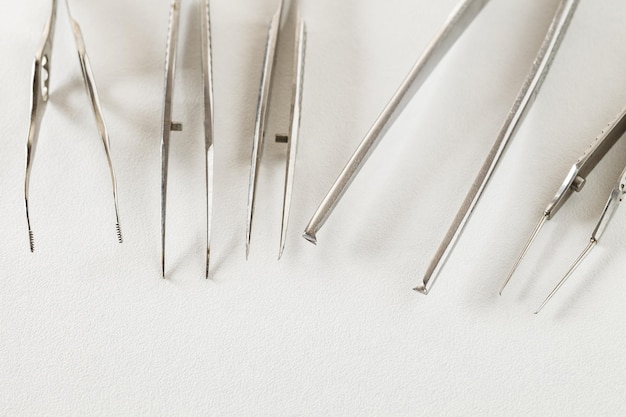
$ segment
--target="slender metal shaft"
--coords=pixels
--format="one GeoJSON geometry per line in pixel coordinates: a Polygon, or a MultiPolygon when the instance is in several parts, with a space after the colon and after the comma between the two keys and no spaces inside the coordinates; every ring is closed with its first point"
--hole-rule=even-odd
{"type": "Polygon", "coordinates": [[[462,0],[449,17],[442,29],[427,47],[373,125],[325,197],[306,228],[303,237],[312,243],[317,244],[317,233],[325,223],[344,194],[380,141],[387,133],[393,124],[419,90],[428,77],[488,2],[488,0],[462,0]]]}
{"type": "Polygon", "coordinates": [[[452,251],[482,194],[494,172],[496,167],[506,148],[538,93],[545,78],[575,11],[578,0],[562,0],[559,5],[544,41],[532,66],[529,74],[509,113],[508,117],[476,178],[472,184],[468,193],[462,205],[428,267],[419,286],[415,290],[427,295],[452,251]]]}
{"type": "Polygon", "coordinates": [[[172,122],[172,104],[175,75],[177,49],[179,25],[180,0],[173,0],[171,3],[168,35],[166,51],[166,58],[165,77],[162,134],[161,143],[161,159],[162,163],[161,172],[161,244],[162,248],[161,261],[162,277],[165,278],[166,224],[167,185],[168,177],[169,149],[171,134],[172,131],[178,131],[182,130],[182,125],[172,122]]]}
{"type": "Polygon", "coordinates": [[[294,51],[293,80],[292,104],[290,129],[286,168],[281,228],[281,235],[278,260],[280,260],[285,249],[291,204],[294,186],[297,151],[299,142],[299,135],[302,105],[306,41],[306,31],[304,21],[297,15],[294,51]]]}
{"type": "Polygon", "coordinates": [[[524,258],[538,235],[540,231],[548,219],[548,217],[545,213],[541,218],[521,252],[516,261],[505,281],[500,290],[499,293],[501,295],[524,258]]]}
{"type": "Polygon", "coordinates": [[[561,280],[548,296],[534,314],[538,314],[547,304],[554,296],[570,277],[580,265],[582,262],[588,255],[595,246],[598,241],[592,238],[587,246],[584,250],[579,256],[563,278],[561,280]]]}
{"type": "Polygon", "coordinates": [[[213,88],[212,63],[211,23],[210,18],[210,0],[202,0],[201,5],[202,55],[203,89],[204,97],[204,120],[206,184],[206,266],[205,275],[208,280],[210,269],[212,217],[213,207],[214,175],[214,111],[213,88]]]}
{"type": "Polygon", "coordinates": [[[267,119],[270,94],[280,26],[284,0],[280,0],[278,8],[270,22],[265,50],[263,67],[262,71],[259,97],[257,105],[251,162],[248,196],[246,238],[246,260],[249,256],[252,226],[256,201],[256,192],[261,158],[263,149],[265,130],[265,126],[267,119]]]}

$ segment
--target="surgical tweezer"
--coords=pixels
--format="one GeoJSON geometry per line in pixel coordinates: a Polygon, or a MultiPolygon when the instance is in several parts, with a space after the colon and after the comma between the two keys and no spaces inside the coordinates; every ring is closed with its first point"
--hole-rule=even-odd
{"type": "MultiPolygon", "coordinates": [[[[501,294],[526,255],[545,223],[550,220],[573,194],[582,190],[587,181],[587,177],[614,145],[626,132],[626,107],[620,114],[608,125],[579,159],[572,166],[562,184],[553,198],[544,211],[542,216],[516,261],[499,293],[501,294]]],[[[593,231],[588,245],[571,267],[563,278],[540,306],[536,313],[544,307],[573,273],[599,241],[600,237],[606,229],[626,191],[626,170],[624,170],[613,189],[611,193],[598,223],[593,231]]]]}
{"type": "MultiPolygon", "coordinates": [[[[538,93],[573,16],[578,0],[561,0],[551,24],[528,75],[519,93],[497,138],[458,212],[432,260],[420,284],[415,290],[427,295],[460,236],[506,148],[538,93]]],[[[325,198],[305,230],[304,237],[315,244],[317,240],[316,235],[378,142],[404,107],[446,52],[487,2],[466,0],[457,7],[440,33],[426,50],[363,141],[325,198]]]]}
{"type": "MultiPolygon", "coordinates": [[[[26,216],[29,233],[30,251],[34,253],[34,235],[31,226],[29,207],[29,194],[30,180],[32,168],[42,122],[49,97],[50,75],[54,33],[56,24],[57,0],[52,0],[50,15],[44,29],[42,44],[34,59],[30,121],[26,153],[25,192],[25,202],[26,216]]],[[[79,24],[72,18],[68,0],[66,0],[66,7],[76,46],[84,83],[96,121],[97,128],[104,147],[111,179],[114,203],[117,236],[119,243],[123,242],[119,218],[117,191],[117,184],[110,153],[110,142],[108,132],[104,120],[95,81],[87,54],[84,39],[79,24]]]]}
{"type": "MultiPolygon", "coordinates": [[[[269,117],[270,97],[274,75],[274,68],[277,57],[278,36],[282,33],[284,14],[290,14],[284,0],[280,0],[277,10],[270,21],[264,57],[255,122],[251,163],[247,211],[246,244],[246,260],[250,251],[251,233],[256,201],[256,190],[265,136],[265,125],[269,117]]],[[[288,144],[284,190],[281,229],[281,235],[278,259],[282,257],[286,241],[293,189],[300,127],[304,72],[306,39],[305,24],[299,13],[298,0],[292,0],[295,5],[295,23],[293,60],[291,109],[289,133],[285,135],[276,135],[275,142],[288,144]]]]}
{"type": "MultiPolygon", "coordinates": [[[[211,247],[211,226],[213,203],[214,163],[214,111],[212,67],[212,54],[209,0],[200,0],[201,35],[202,45],[201,57],[202,63],[204,133],[205,145],[205,157],[206,222],[206,257],[205,278],[209,278],[211,247]]],[[[161,174],[161,242],[162,248],[161,257],[162,277],[165,278],[166,221],[167,190],[170,140],[172,131],[180,132],[183,128],[182,123],[172,122],[172,104],[174,87],[177,50],[179,32],[180,0],[173,0],[171,4],[166,53],[164,99],[162,125],[161,154],[162,167],[161,174]]]]}

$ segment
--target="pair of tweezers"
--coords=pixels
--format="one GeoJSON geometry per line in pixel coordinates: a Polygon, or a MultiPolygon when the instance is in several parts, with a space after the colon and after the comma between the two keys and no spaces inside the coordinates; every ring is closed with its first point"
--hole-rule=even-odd
{"type": "MultiPolygon", "coordinates": [[[[324,224],[378,143],[384,136],[431,73],[488,2],[488,0],[462,0],[439,33],[426,49],[365,137],[348,163],[320,205],[304,232],[304,237],[312,243],[317,243],[317,233],[324,224]]],[[[578,0],[561,0],[551,24],[528,75],[519,93],[497,138],[458,212],[432,260],[420,284],[415,290],[424,294],[429,294],[434,282],[452,251],[506,148],[538,93],[573,16],[578,0]]]]}
{"type": "MultiPolygon", "coordinates": [[[[283,32],[282,27],[285,20],[284,15],[290,15],[290,10],[285,4],[285,0],[280,0],[277,10],[271,19],[269,26],[263,64],[255,122],[251,163],[248,197],[246,237],[246,258],[249,257],[252,226],[256,201],[256,191],[265,137],[265,126],[269,116],[270,107],[269,103],[273,85],[274,69],[277,58],[277,48],[279,36],[283,32]]],[[[276,142],[288,144],[282,215],[281,234],[278,259],[282,257],[286,243],[288,226],[294,183],[296,160],[299,138],[304,73],[306,38],[305,24],[299,13],[298,0],[293,0],[295,8],[295,29],[293,35],[294,42],[293,57],[291,110],[289,131],[287,135],[275,135],[276,142]]]]}
{"type": "MultiPolygon", "coordinates": [[[[618,140],[623,137],[626,132],[626,108],[608,125],[579,159],[573,165],[553,198],[544,211],[542,216],[516,261],[499,294],[504,290],[529,250],[545,223],[552,218],[573,194],[582,190],[587,181],[587,177],[618,140]]],[[[541,311],[574,272],[599,241],[601,236],[607,228],[626,192],[626,168],[613,188],[599,220],[592,234],[588,245],[575,261],[566,274],[544,301],[536,312],[541,311]]]]}
{"type": "MultiPolygon", "coordinates": [[[[201,57],[202,63],[204,128],[205,146],[206,216],[206,260],[205,277],[209,278],[211,250],[211,224],[213,204],[214,162],[214,118],[212,66],[212,59],[210,13],[210,7],[209,0],[201,0],[201,28],[202,50],[201,57]]],[[[170,16],[166,52],[164,98],[162,124],[161,153],[162,167],[161,174],[161,234],[162,254],[161,259],[162,275],[165,279],[166,219],[167,191],[170,140],[172,131],[180,132],[183,128],[182,123],[172,122],[172,104],[175,79],[175,74],[178,38],[179,32],[180,0],[172,0],[170,10],[170,16]]]]}
{"type": "MultiPolygon", "coordinates": [[[[44,114],[49,99],[50,75],[54,33],[56,24],[57,0],[52,0],[50,16],[45,26],[42,44],[35,57],[33,69],[32,92],[30,111],[30,121],[26,151],[25,192],[25,202],[26,216],[29,233],[30,251],[34,252],[35,247],[34,240],[34,235],[32,231],[29,207],[30,187],[30,180],[35,154],[44,114]]],[[[97,128],[103,144],[111,179],[114,203],[117,237],[120,244],[123,240],[120,225],[117,192],[117,184],[111,157],[109,136],[104,120],[95,81],[87,54],[84,39],[79,25],[72,17],[68,1],[66,0],[66,8],[73,33],[85,86],[92,110],[95,116],[97,128]]]]}

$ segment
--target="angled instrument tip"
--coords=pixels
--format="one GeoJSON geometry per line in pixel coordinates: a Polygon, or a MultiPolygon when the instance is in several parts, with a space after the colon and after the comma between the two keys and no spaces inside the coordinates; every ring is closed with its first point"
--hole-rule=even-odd
{"type": "Polygon", "coordinates": [[[515,263],[509,273],[506,279],[499,292],[500,296],[501,295],[515,273],[534,242],[540,231],[546,222],[549,218],[549,214],[544,214],[535,228],[532,233],[518,257],[515,263]]]}
{"type": "Polygon", "coordinates": [[[303,238],[315,245],[317,245],[317,239],[316,234],[305,231],[304,235],[303,233],[303,238]]]}
{"type": "Polygon", "coordinates": [[[414,287],[413,291],[420,293],[424,295],[428,295],[428,290],[424,287],[426,286],[419,286],[415,288],[414,287]]]}

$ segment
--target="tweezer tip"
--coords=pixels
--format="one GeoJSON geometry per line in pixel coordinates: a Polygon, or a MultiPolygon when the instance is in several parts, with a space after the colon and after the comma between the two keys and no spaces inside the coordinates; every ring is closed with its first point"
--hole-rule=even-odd
{"type": "Polygon", "coordinates": [[[428,295],[428,290],[423,286],[419,286],[413,289],[413,290],[424,295],[428,295]]]}
{"type": "Polygon", "coordinates": [[[34,245],[34,235],[32,231],[32,230],[29,229],[29,236],[30,252],[33,253],[34,253],[35,246],[34,245]]]}
{"type": "Polygon", "coordinates": [[[123,237],[120,224],[118,223],[116,223],[116,230],[118,241],[120,244],[123,243],[123,237]]]}
{"type": "Polygon", "coordinates": [[[303,235],[304,239],[315,245],[317,245],[317,239],[314,233],[306,232],[303,235]]]}

